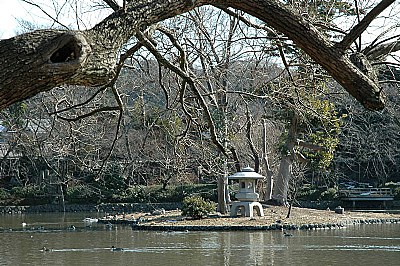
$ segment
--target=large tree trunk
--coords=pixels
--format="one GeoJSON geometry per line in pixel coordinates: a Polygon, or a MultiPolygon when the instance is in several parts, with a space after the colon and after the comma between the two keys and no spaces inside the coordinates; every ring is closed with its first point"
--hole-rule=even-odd
{"type": "MultiPolygon", "coordinates": [[[[139,30],[143,30],[148,26],[165,19],[181,14],[201,5],[210,4],[219,7],[232,7],[246,12],[260,19],[272,27],[288,36],[296,44],[318,63],[350,93],[366,107],[370,109],[383,109],[383,100],[376,82],[366,75],[352,63],[346,53],[348,45],[342,43],[336,44],[332,43],[300,15],[284,6],[277,0],[226,0],[142,0],[140,1],[129,1],[125,11],[121,8],[90,30],[81,32],[73,31],[43,30],[25,34],[9,39],[0,41],[0,109],[4,108],[19,100],[31,97],[42,91],[46,91],[64,84],[90,86],[106,85],[115,75],[115,67],[118,49],[125,43],[139,30]]],[[[382,6],[387,7],[396,0],[381,0],[382,6]]]]}
{"type": "Polygon", "coordinates": [[[286,152],[282,157],[278,173],[276,179],[275,177],[275,182],[273,190],[273,194],[272,198],[280,205],[288,206],[287,196],[288,198],[289,184],[290,180],[292,177],[292,168],[294,160],[294,148],[296,143],[297,127],[298,118],[295,114],[291,121],[290,125],[287,139],[284,148],[286,152]]]}

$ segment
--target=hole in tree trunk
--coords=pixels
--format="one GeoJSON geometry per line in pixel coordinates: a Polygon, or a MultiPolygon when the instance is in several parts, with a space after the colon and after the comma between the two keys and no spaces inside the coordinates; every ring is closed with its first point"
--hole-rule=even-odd
{"type": "Polygon", "coordinates": [[[78,58],[79,54],[79,49],[76,44],[75,41],[71,40],[66,44],[62,47],[54,52],[51,56],[50,59],[52,63],[62,63],[72,61],[78,58]]]}

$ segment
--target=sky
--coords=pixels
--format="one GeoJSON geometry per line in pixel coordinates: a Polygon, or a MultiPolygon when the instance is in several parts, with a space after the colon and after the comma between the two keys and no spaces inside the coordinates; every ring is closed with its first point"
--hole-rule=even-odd
{"type": "Polygon", "coordinates": [[[5,39],[3,38],[8,38],[12,37],[16,35],[15,30],[18,26],[16,18],[20,18],[23,17],[27,19],[32,16],[29,12],[33,11],[29,9],[25,6],[27,5],[22,6],[19,0],[0,0],[0,38],[5,39]]]}
{"type": "MultiPolygon", "coordinates": [[[[18,34],[22,30],[17,20],[23,20],[28,21],[35,25],[46,27],[52,26],[52,21],[37,7],[23,2],[23,0],[0,0],[0,39],[10,38],[18,34]]],[[[71,29],[77,29],[77,20],[75,16],[75,9],[80,10],[78,11],[85,14],[80,17],[84,20],[79,22],[81,28],[89,28],[93,26],[108,14],[106,11],[101,11],[97,8],[93,8],[94,3],[102,1],[100,0],[81,0],[77,1],[73,0],[31,0],[36,4],[44,8],[50,15],[55,16],[55,10],[62,10],[59,19],[65,26],[71,29]]],[[[387,13],[384,20],[379,21],[376,25],[372,25],[369,29],[366,34],[363,35],[365,41],[369,42],[373,40],[374,36],[382,32],[382,25],[392,25],[400,20],[400,4],[398,3],[394,5],[393,4],[394,10],[386,9],[387,13]]],[[[121,6],[123,1],[124,0],[116,0],[121,6]]],[[[393,32],[392,34],[399,34],[400,28],[398,28],[397,32],[393,32]]]]}
{"type": "MultiPolygon", "coordinates": [[[[46,27],[52,24],[52,22],[38,7],[25,3],[21,0],[0,0],[0,39],[9,38],[18,35],[18,31],[20,27],[18,20],[25,20],[37,25],[46,27]]],[[[60,14],[59,20],[66,26],[73,29],[77,27],[77,21],[75,15],[75,10],[77,9],[86,15],[80,17],[84,19],[79,23],[81,27],[90,27],[94,25],[107,15],[111,10],[99,12],[99,8],[92,8],[95,3],[102,1],[86,0],[81,0],[77,1],[71,0],[31,0],[36,4],[41,6],[49,14],[55,17],[55,10],[64,10],[60,14]]],[[[123,0],[117,0],[117,2],[121,4],[123,0]]]]}

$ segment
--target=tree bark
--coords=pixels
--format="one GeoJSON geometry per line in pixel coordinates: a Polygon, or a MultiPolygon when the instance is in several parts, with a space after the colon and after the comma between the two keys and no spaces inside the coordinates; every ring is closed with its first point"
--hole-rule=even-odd
{"type": "Polygon", "coordinates": [[[142,0],[127,2],[126,10],[120,9],[116,11],[90,30],[84,31],[70,31],[48,30],[35,31],[12,38],[0,41],[0,110],[13,103],[33,96],[40,92],[49,90],[55,87],[66,84],[71,85],[94,86],[106,85],[115,75],[116,60],[118,51],[138,30],[142,30],[155,23],[191,10],[198,6],[209,4],[219,7],[232,7],[243,11],[260,19],[269,25],[287,36],[319,64],[353,96],[367,108],[375,110],[382,109],[384,105],[383,97],[377,84],[352,63],[340,43],[336,45],[330,41],[300,15],[282,4],[277,0],[249,0],[245,1],[233,0],[142,0]]]}

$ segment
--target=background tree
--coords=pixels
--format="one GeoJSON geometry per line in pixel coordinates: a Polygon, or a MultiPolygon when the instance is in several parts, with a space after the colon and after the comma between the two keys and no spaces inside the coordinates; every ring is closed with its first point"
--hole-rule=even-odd
{"type": "Polygon", "coordinates": [[[344,113],[347,117],[344,121],[344,125],[340,139],[338,150],[334,160],[334,171],[336,174],[335,179],[343,182],[354,181],[366,183],[370,183],[375,186],[384,184],[389,180],[398,180],[399,169],[398,164],[399,159],[397,151],[398,149],[399,131],[398,104],[397,96],[398,90],[398,86],[391,86],[386,88],[387,96],[387,106],[383,111],[371,113],[361,109],[348,99],[342,99],[340,112],[344,113]]]}
{"type": "MultiPolygon", "coordinates": [[[[391,12],[397,12],[392,1],[382,1],[371,6],[351,5],[344,1],[336,1],[333,7],[322,1],[289,1],[283,5],[277,1],[248,1],[248,6],[243,6],[241,1],[175,1],[171,2],[131,1],[122,9],[113,1],[103,1],[113,10],[112,14],[89,30],[79,31],[50,30],[33,32],[0,42],[0,69],[4,70],[0,76],[0,106],[5,107],[18,100],[65,83],[72,84],[42,95],[50,95],[50,100],[41,100],[45,105],[35,116],[46,113],[53,126],[47,134],[53,145],[40,152],[44,158],[68,158],[77,169],[71,176],[78,180],[87,175],[95,181],[103,181],[112,168],[128,184],[149,184],[161,182],[165,187],[179,176],[192,180],[227,176],[225,172],[238,170],[240,163],[253,165],[268,176],[275,172],[279,184],[274,191],[287,190],[292,161],[301,154],[316,166],[328,165],[336,144],[337,122],[334,106],[326,101],[331,85],[326,73],[331,75],[368,108],[382,108],[382,101],[377,79],[384,76],[376,75],[366,57],[384,71],[380,64],[387,56],[398,49],[396,39],[384,36],[396,36],[396,27],[384,32],[379,38],[363,46],[359,39],[360,35],[376,16],[389,6],[394,6],[391,12]],[[289,137],[285,138],[287,154],[280,157],[273,144],[289,121],[289,137]],[[262,141],[263,121],[268,121],[270,132],[269,154],[265,151],[266,140],[262,141]],[[341,29],[337,24],[341,15],[356,22],[341,29]],[[18,62],[31,67],[25,69],[17,65],[18,71],[12,70],[7,62],[15,60],[18,53],[18,62]],[[97,86],[96,92],[74,85],[97,86]],[[196,7],[211,3],[215,7],[196,7]],[[260,164],[260,158],[264,158],[264,170],[260,164]],[[273,28],[267,27],[262,21],[268,22],[273,28]],[[174,16],[196,8],[192,12],[174,16]],[[22,76],[20,70],[30,74],[22,76]]],[[[225,209],[226,198],[221,196],[221,210],[225,209]]],[[[63,174],[59,174],[63,183],[69,179],[63,174]]],[[[281,203],[285,202],[286,196],[281,197],[281,203]]]]}

